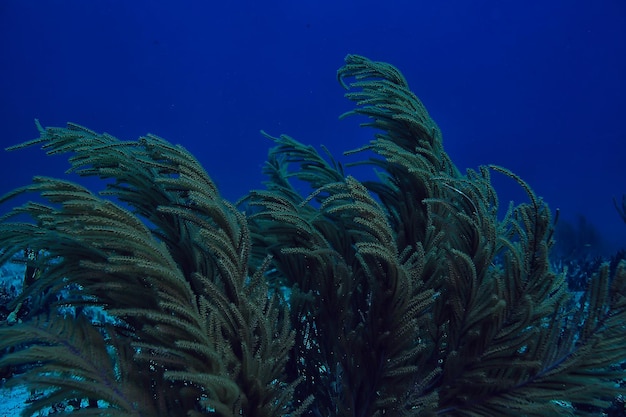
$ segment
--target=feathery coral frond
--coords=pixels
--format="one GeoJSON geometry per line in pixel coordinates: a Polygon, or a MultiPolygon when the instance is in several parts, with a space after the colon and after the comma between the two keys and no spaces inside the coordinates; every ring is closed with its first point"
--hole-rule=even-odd
{"type": "Polygon", "coordinates": [[[626,349],[626,262],[612,268],[603,263],[582,297],[572,297],[563,274],[553,272],[548,260],[554,229],[550,210],[525,181],[503,167],[489,166],[461,173],[444,151],[441,132],[400,72],[393,66],[349,54],[337,77],[356,107],[342,116],[366,116],[364,125],[376,131],[370,144],[346,153],[352,158],[367,156],[346,166],[368,165],[376,170],[377,180],[360,182],[323,148],[326,156],[288,136],[269,137],[275,144],[263,169],[268,178],[264,190],[254,190],[235,205],[225,201],[198,161],[183,148],[151,134],[128,142],[69,123],[66,128],[38,128],[41,137],[10,149],[41,145],[48,154],[71,153],[69,171],[106,180],[106,190],[98,195],[73,182],[43,177],[0,198],[3,205],[22,195],[35,194],[40,199],[14,208],[0,218],[0,263],[9,262],[26,249],[37,255],[25,260],[33,281],[15,303],[29,303],[30,311],[19,325],[0,327],[0,347],[13,350],[0,360],[0,365],[26,366],[26,371],[10,383],[25,383],[45,393],[26,410],[30,414],[53,402],[77,399],[101,400],[101,408],[78,410],[78,415],[144,416],[150,415],[291,416],[511,416],[592,415],[563,405],[564,401],[603,408],[617,392],[615,381],[626,376],[619,365],[626,349]],[[491,183],[491,170],[510,177],[526,192],[529,201],[510,205],[504,217],[499,219],[497,194],[491,183]],[[86,315],[96,307],[106,319],[96,322],[86,315]]]}

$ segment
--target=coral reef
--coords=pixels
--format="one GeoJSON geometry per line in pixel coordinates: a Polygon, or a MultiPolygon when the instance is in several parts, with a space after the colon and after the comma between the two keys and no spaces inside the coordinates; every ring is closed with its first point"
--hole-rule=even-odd
{"type": "Polygon", "coordinates": [[[43,392],[24,412],[24,416],[60,401],[86,401],[87,407],[73,411],[78,415],[143,416],[491,416],[593,415],[600,407],[608,407],[619,392],[626,341],[626,263],[601,263],[577,296],[568,288],[566,274],[555,272],[549,263],[554,227],[549,208],[522,179],[502,167],[489,166],[461,173],[444,151],[441,132],[396,67],[350,54],[337,76],[356,108],[344,116],[365,116],[364,126],[375,129],[374,139],[360,149],[348,152],[358,165],[371,165],[378,179],[362,182],[348,174],[349,167],[287,136],[276,137],[263,171],[268,177],[265,189],[252,191],[236,204],[224,200],[198,161],[185,150],[151,134],[128,142],[69,123],[65,128],[38,128],[41,137],[10,149],[39,145],[50,154],[70,153],[71,172],[106,180],[107,190],[96,195],[77,183],[42,176],[1,198],[3,204],[22,194],[34,194],[37,199],[15,208],[0,219],[0,264],[27,250],[39,254],[24,261],[35,278],[14,302],[31,306],[20,323],[0,327],[1,366],[21,366],[25,371],[11,378],[9,385],[25,384],[43,392]],[[498,219],[498,197],[490,182],[492,174],[511,176],[525,191],[529,201],[509,206],[504,218],[498,219]],[[101,308],[108,319],[95,320],[85,307],[101,308]],[[313,192],[299,195],[297,185],[305,183],[313,192]]]}

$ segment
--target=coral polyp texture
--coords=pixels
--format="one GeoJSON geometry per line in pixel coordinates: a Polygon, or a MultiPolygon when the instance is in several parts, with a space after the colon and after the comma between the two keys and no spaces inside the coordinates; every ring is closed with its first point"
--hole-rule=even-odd
{"type": "Polygon", "coordinates": [[[520,177],[497,165],[461,172],[444,151],[441,132],[396,67],[350,54],[337,76],[356,108],[343,116],[360,115],[376,135],[361,148],[347,152],[355,165],[373,166],[377,179],[361,181],[349,174],[350,167],[287,136],[276,137],[264,168],[265,188],[252,191],[238,202],[226,201],[200,163],[189,152],[152,134],[129,142],[70,123],[64,128],[38,126],[40,137],[11,149],[40,145],[49,154],[69,153],[70,172],[103,179],[107,189],[97,194],[69,180],[41,177],[1,198],[4,205],[21,195],[33,195],[33,201],[10,209],[0,222],[0,264],[25,253],[36,254],[23,260],[33,277],[12,306],[29,305],[17,324],[0,327],[1,366],[15,369],[8,386],[25,385],[39,393],[23,412],[26,416],[60,402],[81,401],[80,415],[140,416],[516,416],[593,415],[617,395],[626,347],[626,264],[600,266],[583,295],[574,297],[567,286],[565,274],[552,271],[548,258],[553,241],[553,221],[549,208],[520,177]],[[529,198],[498,216],[498,197],[491,183],[492,174],[513,177],[529,198]],[[305,183],[312,192],[299,194],[305,183]]]}

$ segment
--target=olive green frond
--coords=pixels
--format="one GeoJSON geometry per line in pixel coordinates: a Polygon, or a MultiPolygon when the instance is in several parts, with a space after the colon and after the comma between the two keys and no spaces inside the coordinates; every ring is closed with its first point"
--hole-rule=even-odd
{"type": "MultiPolygon", "coordinates": [[[[84,176],[96,176],[111,180],[100,197],[79,185],[57,179],[35,178],[34,183],[4,197],[3,202],[24,193],[37,193],[45,203],[28,203],[9,212],[0,224],[3,261],[27,247],[42,254],[37,260],[40,278],[22,294],[39,300],[42,292],[53,300],[61,290],[70,291],[71,297],[62,301],[66,305],[101,307],[119,323],[109,330],[130,346],[132,354],[123,358],[137,364],[153,405],[166,415],[182,415],[198,409],[219,411],[223,415],[237,414],[271,416],[300,406],[290,396],[298,382],[285,380],[284,367],[294,339],[284,302],[278,294],[268,297],[269,289],[262,277],[267,265],[250,277],[250,238],[246,219],[233,205],[221,199],[213,183],[195,158],[183,149],[151,134],[134,142],[125,142],[69,123],[66,129],[54,128],[40,129],[41,137],[29,144],[42,144],[48,153],[71,152],[72,170],[84,176]],[[24,214],[31,216],[32,223],[11,223],[24,214]]],[[[45,312],[50,303],[42,301],[38,311],[45,312]]]]}
{"type": "MultiPolygon", "coordinates": [[[[437,125],[430,117],[424,105],[409,88],[407,82],[395,67],[383,62],[376,62],[357,55],[348,55],[345,59],[346,63],[338,72],[338,79],[347,90],[346,97],[355,102],[357,108],[346,113],[341,117],[357,114],[367,116],[372,122],[361,124],[382,131],[368,147],[376,152],[382,147],[390,145],[385,142],[390,142],[400,149],[423,158],[439,172],[453,173],[454,169],[443,149],[441,133],[437,125]],[[351,77],[355,81],[348,81],[351,77]]],[[[397,150],[394,154],[402,154],[397,150]]]]}
{"type": "Polygon", "coordinates": [[[263,171],[267,178],[265,189],[252,191],[235,205],[225,201],[198,161],[183,148],[151,134],[134,141],[124,141],[69,123],[66,128],[38,128],[41,137],[10,149],[39,145],[49,154],[70,153],[71,173],[105,179],[107,189],[98,195],[75,183],[41,176],[0,198],[2,204],[32,193],[39,199],[14,208],[0,218],[0,264],[13,260],[25,250],[37,255],[23,260],[35,278],[13,306],[29,303],[30,313],[16,326],[0,326],[0,348],[12,351],[0,359],[0,365],[24,366],[27,371],[10,383],[25,383],[45,393],[26,410],[29,415],[54,402],[76,399],[100,400],[101,408],[76,411],[80,415],[145,416],[150,415],[289,416],[447,416],[456,417],[594,415],[582,408],[606,407],[618,392],[626,344],[626,262],[601,266],[582,296],[569,291],[565,273],[554,272],[549,260],[555,221],[548,206],[519,176],[498,165],[460,172],[443,149],[442,133],[396,67],[350,54],[337,76],[356,109],[343,114],[367,117],[364,126],[376,129],[371,143],[347,153],[351,159],[367,155],[345,167],[324,148],[322,153],[287,136],[269,137],[274,143],[263,171]],[[498,197],[491,180],[492,170],[513,179],[527,194],[527,201],[510,205],[502,218],[498,215],[498,197]],[[354,165],[370,165],[377,177],[364,183],[345,172],[354,165]],[[106,319],[97,322],[87,316],[95,306],[106,319]]]}
{"type": "MultiPolygon", "coordinates": [[[[132,360],[132,347],[122,339],[114,337],[115,333],[108,325],[96,329],[85,316],[67,317],[53,315],[48,317],[38,317],[31,321],[3,329],[0,341],[0,349],[18,346],[16,350],[4,355],[0,360],[0,366],[15,365],[28,365],[28,370],[23,374],[9,381],[9,386],[26,383],[33,389],[40,389],[42,393],[23,411],[23,415],[29,415],[43,408],[53,406],[60,401],[71,399],[97,399],[106,403],[106,408],[98,409],[99,415],[110,416],[148,416],[165,415],[158,412],[148,391],[143,390],[140,368],[132,360]]],[[[87,415],[84,409],[76,415],[87,415]]]]}

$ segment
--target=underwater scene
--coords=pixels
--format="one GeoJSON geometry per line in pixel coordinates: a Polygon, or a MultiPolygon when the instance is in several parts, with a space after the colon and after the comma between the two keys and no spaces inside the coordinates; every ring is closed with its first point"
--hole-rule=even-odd
{"type": "Polygon", "coordinates": [[[77,416],[418,417],[626,416],[626,10],[624,0],[466,1],[311,1],[3,0],[0,4],[0,276],[0,417],[67,415],[77,416]]]}

